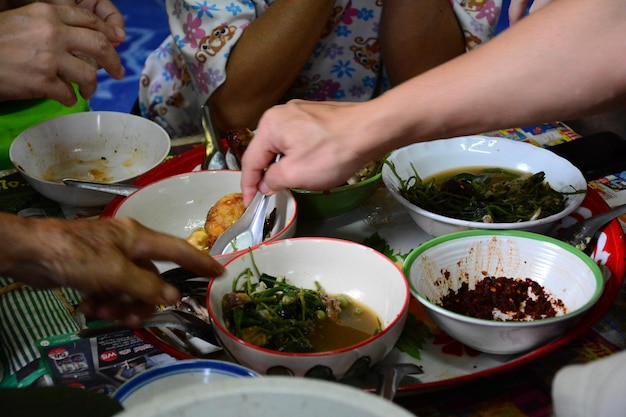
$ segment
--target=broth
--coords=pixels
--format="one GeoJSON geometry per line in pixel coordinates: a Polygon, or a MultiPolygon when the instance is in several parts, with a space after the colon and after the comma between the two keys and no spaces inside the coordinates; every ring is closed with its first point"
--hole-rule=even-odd
{"type": "Polygon", "coordinates": [[[313,352],[321,352],[340,349],[357,344],[380,332],[381,328],[381,324],[375,312],[358,301],[351,300],[350,304],[342,308],[339,318],[336,322],[329,319],[322,320],[318,322],[314,329],[309,335],[309,340],[313,347],[313,352]]]}
{"type": "Polygon", "coordinates": [[[531,176],[532,174],[522,171],[492,167],[478,166],[468,167],[456,168],[439,172],[423,180],[425,183],[433,180],[437,186],[441,186],[444,183],[462,174],[468,174],[484,178],[484,182],[487,184],[493,184],[506,182],[514,179],[519,180],[525,179],[531,176]]]}
{"type": "Polygon", "coordinates": [[[425,210],[451,218],[486,223],[513,223],[536,220],[550,216],[564,210],[567,199],[566,195],[553,189],[545,179],[545,172],[530,173],[502,168],[477,166],[451,169],[437,173],[423,180],[416,175],[404,180],[399,177],[400,183],[399,193],[410,202],[425,210]]]}

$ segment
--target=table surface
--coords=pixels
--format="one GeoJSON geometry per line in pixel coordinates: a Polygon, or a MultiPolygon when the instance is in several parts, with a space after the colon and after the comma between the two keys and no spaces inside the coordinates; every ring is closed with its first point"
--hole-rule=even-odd
{"type": "MultiPolygon", "coordinates": [[[[472,381],[445,389],[422,392],[410,395],[402,394],[394,401],[420,416],[528,416],[539,417],[552,415],[550,392],[552,379],[557,370],[570,363],[583,363],[607,356],[626,347],[626,299],[623,287],[611,308],[597,323],[574,342],[564,347],[521,367],[486,378],[481,378],[474,383],[472,381]]],[[[495,136],[511,137],[512,139],[529,141],[539,145],[544,145],[549,142],[572,139],[576,135],[555,126],[540,126],[532,134],[529,130],[513,129],[490,133],[495,136]]],[[[612,181],[623,181],[619,173],[615,177],[591,183],[611,206],[623,203],[626,199],[626,192],[620,193],[621,187],[611,187],[612,181]]],[[[63,207],[64,215],[68,218],[97,216],[99,212],[63,207]]],[[[195,139],[173,147],[175,153],[179,154],[199,145],[195,139]]],[[[306,226],[298,232],[306,234],[306,226]]]]}

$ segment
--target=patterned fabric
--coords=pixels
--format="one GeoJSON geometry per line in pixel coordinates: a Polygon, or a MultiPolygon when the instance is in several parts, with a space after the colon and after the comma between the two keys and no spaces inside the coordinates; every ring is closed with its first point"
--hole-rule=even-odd
{"type": "Polygon", "coordinates": [[[477,47],[494,37],[496,28],[502,7],[502,0],[449,0],[457,19],[465,36],[465,49],[469,51],[477,47]]]}
{"type": "MultiPolygon", "coordinates": [[[[139,89],[139,99],[142,115],[159,123],[174,137],[200,133],[200,107],[226,79],[225,70],[229,53],[247,26],[271,7],[275,0],[212,0],[200,2],[196,0],[167,0],[167,10],[171,34],[146,60],[139,89]]],[[[378,29],[383,0],[337,0],[328,26],[309,61],[284,99],[299,98],[313,100],[366,101],[388,87],[386,80],[381,78],[381,60],[378,48],[378,29]]],[[[464,33],[468,51],[492,38],[499,17],[502,0],[450,0],[464,33]]]]}
{"type": "MultiPolygon", "coordinates": [[[[220,0],[199,2],[195,0],[167,0],[171,35],[148,57],[142,76],[139,97],[142,114],[164,126],[173,137],[192,134],[199,132],[200,106],[226,80],[225,70],[229,53],[247,26],[266,11],[276,0],[220,0]]],[[[322,35],[312,56],[283,101],[293,98],[301,98],[320,101],[324,100],[363,101],[372,98],[380,88],[380,57],[378,47],[378,28],[383,0],[337,0],[332,15],[329,19],[326,32],[322,35]]]]}
{"type": "MultiPolygon", "coordinates": [[[[79,327],[72,315],[73,309],[80,301],[80,297],[76,291],[70,289],[56,290],[36,290],[26,285],[21,285],[8,278],[0,277],[0,290],[7,290],[0,295],[0,357],[3,358],[4,376],[14,376],[16,372],[40,357],[36,344],[39,339],[78,331],[79,327]]],[[[3,373],[0,371],[0,386],[4,386],[8,381],[2,381],[3,373]]]]}

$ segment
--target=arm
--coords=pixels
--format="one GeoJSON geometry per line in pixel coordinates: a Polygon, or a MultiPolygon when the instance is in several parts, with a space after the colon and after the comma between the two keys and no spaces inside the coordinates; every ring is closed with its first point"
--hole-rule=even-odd
{"type": "Polygon", "coordinates": [[[263,116],[256,135],[243,159],[242,187],[245,201],[249,202],[258,186],[264,193],[290,187],[320,189],[339,184],[362,163],[382,156],[386,152],[415,142],[475,133],[554,120],[563,120],[601,112],[626,103],[626,38],[622,35],[626,29],[626,0],[556,0],[525,18],[486,44],[406,82],[376,99],[359,104],[308,103],[297,101],[270,110],[263,116]],[[279,162],[269,166],[261,183],[261,176],[276,152],[285,154],[279,162]],[[298,142],[302,136],[308,137],[306,141],[298,142]]]}
{"type": "Polygon", "coordinates": [[[277,104],[294,81],[311,55],[330,16],[334,0],[277,0],[271,7],[249,25],[243,33],[230,54],[226,68],[226,81],[209,97],[209,103],[214,120],[218,128],[224,131],[237,127],[255,128],[262,113],[271,106],[277,104]]]}
{"type": "Polygon", "coordinates": [[[81,94],[87,98],[92,96],[96,88],[97,76],[96,71],[100,67],[104,68],[112,77],[119,79],[123,77],[125,71],[110,39],[120,39],[114,26],[106,23],[87,9],[70,6],[35,3],[30,5],[13,9],[0,13],[0,27],[2,31],[0,38],[0,55],[3,59],[0,63],[0,99],[8,100],[38,98],[45,97],[55,99],[68,106],[77,102],[70,82],[78,84],[81,94]]]}
{"type": "Polygon", "coordinates": [[[72,220],[45,218],[21,218],[12,214],[0,213],[0,228],[4,237],[10,244],[0,252],[0,273],[38,288],[49,288],[61,286],[73,287],[82,293],[84,300],[81,310],[104,319],[120,319],[131,325],[137,325],[140,318],[152,313],[158,304],[170,305],[178,301],[180,293],[161,279],[152,261],[171,261],[201,276],[214,277],[223,273],[223,267],[215,260],[199,251],[181,239],[151,231],[130,219],[72,220]]]}
{"type": "Polygon", "coordinates": [[[453,58],[465,52],[465,43],[463,34],[448,0],[429,0],[418,2],[411,0],[384,0],[380,26],[380,46],[386,70],[392,85],[397,85],[406,80],[453,58]]]}

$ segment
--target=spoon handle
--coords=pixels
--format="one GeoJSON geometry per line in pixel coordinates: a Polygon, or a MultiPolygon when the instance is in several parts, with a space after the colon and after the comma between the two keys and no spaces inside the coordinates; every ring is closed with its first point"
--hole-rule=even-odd
{"type": "Polygon", "coordinates": [[[79,180],[73,179],[64,179],[63,183],[67,186],[91,190],[112,194],[124,196],[128,196],[138,190],[140,188],[137,186],[122,184],[102,183],[79,180]]]}

